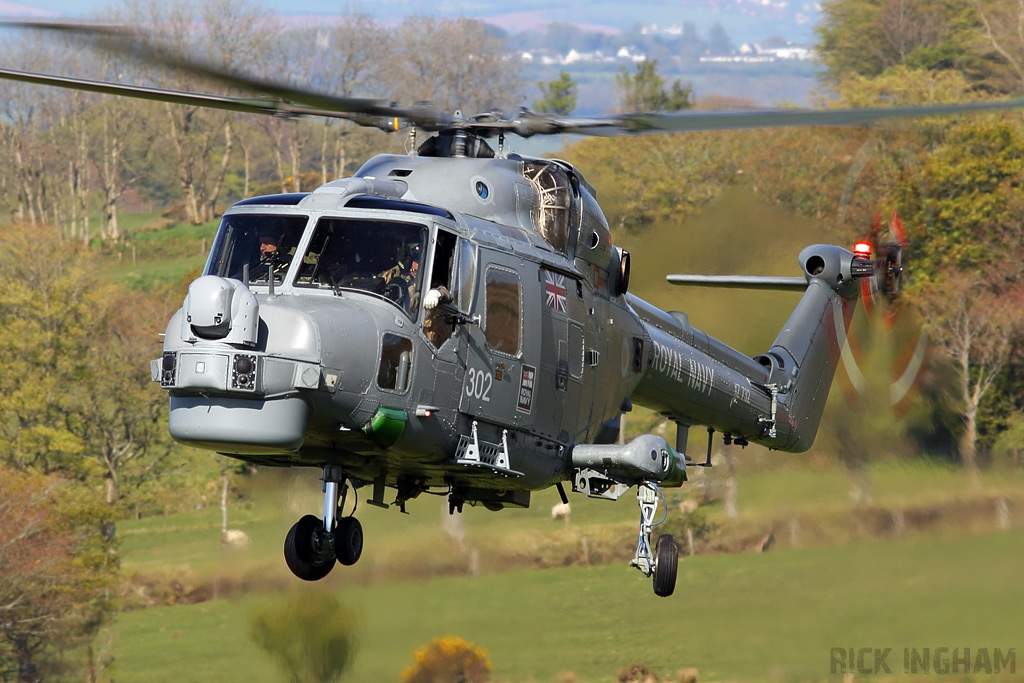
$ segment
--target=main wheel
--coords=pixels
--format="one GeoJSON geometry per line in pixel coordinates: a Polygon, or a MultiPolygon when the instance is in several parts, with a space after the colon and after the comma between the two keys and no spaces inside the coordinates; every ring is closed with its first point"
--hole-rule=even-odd
{"type": "Polygon", "coordinates": [[[322,521],[313,515],[306,515],[293,525],[286,536],[284,544],[284,554],[287,565],[296,577],[308,581],[316,581],[325,577],[332,569],[334,565],[333,560],[325,561],[319,557],[313,546],[313,540],[314,536],[322,525],[322,521]]]}
{"type": "Polygon", "coordinates": [[[334,534],[334,549],[339,563],[348,566],[355,564],[361,556],[363,545],[363,533],[360,522],[355,517],[345,517],[340,519],[334,534]]]}
{"type": "Polygon", "coordinates": [[[679,551],[678,546],[673,536],[665,534],[659,537],[656,544],[655,553],[655,563],[653,579],[653,587],[655,594],[661,597],[666,597],[672,594],[676,583],[679,551]]]}

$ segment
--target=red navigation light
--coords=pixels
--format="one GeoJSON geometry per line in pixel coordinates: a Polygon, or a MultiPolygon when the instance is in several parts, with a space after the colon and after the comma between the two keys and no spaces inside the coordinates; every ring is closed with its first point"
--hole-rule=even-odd
{"type": "Polygon", "coordinates": [[[856,256],[868,258],[871,256],[871,251],[872,251],[870,243],[863,241],[859,241],[854,247],[854,252],[856,256]]]}

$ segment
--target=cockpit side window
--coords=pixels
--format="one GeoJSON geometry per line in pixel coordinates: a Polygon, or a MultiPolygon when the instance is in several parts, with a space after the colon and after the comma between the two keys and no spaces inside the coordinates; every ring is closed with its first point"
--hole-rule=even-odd
{"type": "Polygon", "coordinates": [[[413,351],[412,341],[405,337],[388,332],[384,334],[382,338],[381,357],[377,377],[377,383],[380,388],[397,391],[403,393],[408,390],[411,374],[413,351]]]}
{"type": "Polygon", "coordinates": [[[348,218],[322,218],[318,223],[302,261],[294,284],[299,287],[331,288],[336,291],[351,289],[371,293],[390,300],[401,308],[412,318],[416,319],[423,277],[422,268],[428,230],[424,225],[383,220],[348,218]]]}
{"type": "Polygon", "coordinates": [[[277,283],[281,282],[294,256],[296,248],[308,221],[308,216],[303,215],[259,214],[236,214],[226,216],[222,219],[205,274],[243,280],[247,269],[249,281],[254,283],[267,282],[272,273],[277,283]]]}

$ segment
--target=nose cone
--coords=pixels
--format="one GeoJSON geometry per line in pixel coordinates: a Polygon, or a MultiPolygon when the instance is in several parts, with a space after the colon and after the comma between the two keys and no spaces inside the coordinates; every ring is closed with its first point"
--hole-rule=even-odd
{"type": "Polygon", "coordinates": [[[300,396],[271,400],[248,398],[189,396],[171,396],[169,428],[174,439],[192,446],[234,455],[251,455],[276,454],[296,451],[304,443],[310,404],[300,396]]]}

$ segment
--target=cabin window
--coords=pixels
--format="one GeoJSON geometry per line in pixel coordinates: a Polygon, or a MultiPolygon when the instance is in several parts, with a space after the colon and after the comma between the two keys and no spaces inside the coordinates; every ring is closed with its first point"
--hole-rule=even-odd
{"type": "Polygon", "coordinates": [[[322,218],[317,225],[301,264],[295,283],[299,287],[310,287],[340,290],[356,290],[376,295],[392,302],[404,310],[412,319],[416,319],[422,281],[423,254],[426,246],[427,230],[423,225],[383,220],[344,218],[322,218]]]}
{"type": "Polygon", "coordinates": [[[247,276],[251,283],[268,283],[270,274],[274,274],[275,282],[281,282],[294,256],[296,248],[308,221],[308,216],[302,215],[267,214],[234,214],[223,217],[204,274],[242,280],[247,276]]]}
{"type": "Polygon", "coordinates": [[[380,388],[400,392],[406,392],[410,383],[413,349],[412,340],[392,333],[385,333],[382,338],[381,357],[377,378],[377,383],[380,388]]]}
{"type": "Polygon", "coordinates": [[[521,290],[518,275],[513,271],[503,268],[492,266],[487,269],[485,289],[485,334],[488,345],[492,350],[512,356],[516,356],[520,353],[522,335],[521,320],[521,290]]]}

